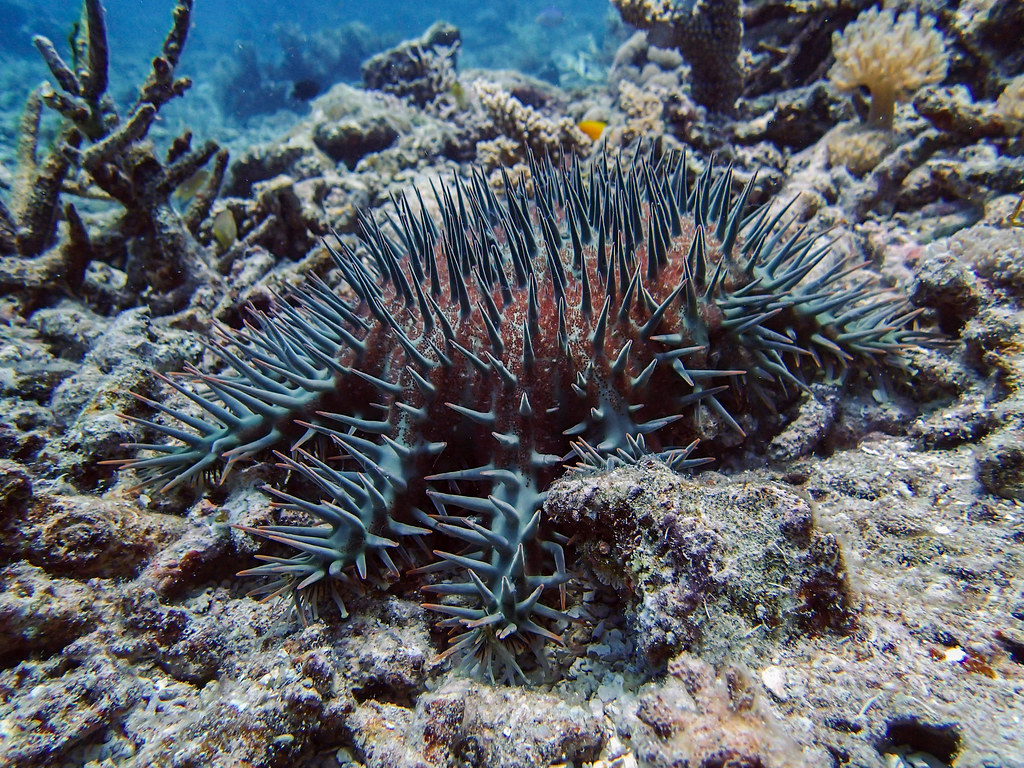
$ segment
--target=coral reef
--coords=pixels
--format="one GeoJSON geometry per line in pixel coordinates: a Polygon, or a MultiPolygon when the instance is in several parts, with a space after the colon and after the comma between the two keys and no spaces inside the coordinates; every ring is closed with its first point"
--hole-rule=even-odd
{"type": "Polygon", "coordinates": [[[525,152],[530,151],[539,156],[550,156],[556,159],[571,154],[573,150],[589,145],[589,141],[580,129],[568,118],[553,120],[529,105],[525,104],[498,84],[480,79],[473,82],[472,87],[484,109],[500,133],[514,140],[518,148],[517,154],[520,160],[524,159],[525,152]]]}
{"type": "Polygon", "coordinates": [[[1024,454],[1020,448],[1024,434],[1024,403],[1021,396],[1019,323],[1014,314],[993,308],[993,294],[1006,294],[1018,305],[1023,295],[1019,254],[1024,246],[1024,232],[1020,229],[983,222],[929,245],[928,272],[946,275],[941,281],[932,278],[927,289],[929,302],[938,306],[954,305],[945,315],[961,326],[975,364],[996,382],[997,393],[988,411],[988,432],[978,447],[976,472],[979,483],[991,494],[1008,499],[1024,499],[1024,454]],[[954,276],[959,268],[968,274],[958,280],[954,276]]]}
{"type": "Polygon", "coordinates": [[[822,750],[804,746],[772,715],[758,681],[744,668],[735,665],[718,669],[696,657],[683,653],[670,662],[665,680],[640,692],[636,709],[628,714],[627,729],[638,758],[643,765],[658,768],[680,765],[680,760],[701,766],[769,765],[791,768],[821,765],[828,759],[822,750]]]}
{"type": "Polygon", "coordinates": [[[743,23],[744,30],[743,53],[749,60],[743,95],[748,100],[781,94],[812,85],[824,77],[830,64],[833,33],[847,24],[860,12],[872,4],[867,0],[834,0],[780,3],[769,0],[755,0],[744,4],[743,23]]]}
{"type": "Polygon", "coordinates": [[[175,7],[173,24],[129,114],[121,118],[108,94],[108,54],[103,9],[98,0],[86,1],[78,36],[71,41],[77,72],[64,62],[49,39],[35,37],[36,45],[61,90],[45,85],[29,100],[23,125],[20,178],[11,212],[0,205],[1,248],[11,248],[23,256],[39,256],[54,238],[64,184],[80,171],[85,178],[78,180],[78,194],[86,196],[99,193],[120,204],[125,211],[114,226],[119,235],[91,235],[73,203],[63,208],[69,234],[35,264],[3,259],[3,285],[48,291],[59,274],[73,291],[79,288],[90,260],[121,260],[127,275],[125,287],[132,298],[143,297],[158,314],[182,308],[199,288],[216,281],[194,233],[207,214],[226,167],[227,157],[212,140],[193,150],[191,131],[186,131],[172,145],[163,163],[145,141],[161,107],[190,88],[191,81],[174,75],[188,33],[192,8],[191,0],[182,0],[175,7]],[[171,204],[171,194],[216,156],[214,169],[204,191],[196,195],[189,210],[180,217],[171,204]],[[41,103],[62,115],[65,124],[47,161],[38,163],[37,150],[41,103]],[[121,253],[125,238],[133,238],[141,247],[121,253]],[[103,253],[106,246],[116,253],[103,253]]]}
{"type": "Polygon", "coordinates": [[[869,173],[899,144],[897,138],[889,131],[858,123],[845,123],[837,126],[827,134],[826,140],[829,162],[834,167],[844,167],[852,174],[859,177],[869,173]]]}
{"type": "Polygon", "coordinates": [[[456,82],[457,53],[461,39],[460,31],[450,23],[438,22],[429,29],[418,39],[405,42],[393,49],[377,54],[366,61],[362,66],[363,82],[367,88],[386,92],[410,100],[421,108],[440,96],[452,90],[456,82]]]}
{"type": "MultiPolygon", "coordinates": [[[[16,254],[33,257],[40,255],[53,237],[57,214],[61,186],[70,169],[70,160],[64,152],[56,151],[50,153],[44,161],[40,162],[38,151],[42,98],[40,92],[35,92],[28,100],[22,120],[18,156],[19,165],[9,206],[0,201],[0,248],[4,254],[16,254]]],[[[76,131],[69,130],[58,141],[63,145],[74,146],[82,140],[76,131]]],[[[6,284],[18,284],[9,279],[6,284]]]]}
{"type": "Polygon", "coordinates": [[[243,119],[269,114],[282,109],[305,111],[309,99],[320,94],[337,82],[350,82],[359,80],[363,61],[382,46],[382,37],[362,23],[349,22],[336,27],[308,32],[291,23],[276,25],[274,33],[280,52],[275,60],[268,60],[252,41],[240,41],[230,57],[226,57],[218,63],[216,75],[219,95],[218,102],[230,115],[243,119]]]}
{"type": "Polygon", "coordinates": [[[1002,119],[1008,133],[1024,133],[1024,75],[1019,75],[1008,83],[996,101],[996,110],[1002,119]]]}
{"type": "MultiPolygon", "coordinates": [[[[479,5],[460,18],[459,72],[446,43],[418,59],[411,46],[379,91],[331,81],[400,33],[352,27],[346,8],[319,8],[314,31],[263,24],[266,6],[250,3],[223,26],[190,32],[188,55],[150,65],[139,24],[87,7],[64,68],[50,69],[17,30],[43,32],[64,55],[58,9],[0,0],[10,34],[0,42],[0,194],[7,206],[0,241],[0,763],[14,767],[67,766],[508,766],[912,765],[1022,768],[1020,500],[1024,497],[1024,332],[1019,261],[1024,144],[1014,118],[1014,82],[1024,74],[1024,5],[1006,0],[884,4],[893,13],[933,17],[949,58],[946,77],[898,108],[870,170],[829,161],[831,130],[866,139],[867,89],[844,93],[828,81],[831,37],[873,4],[867,0],[751,0],[742,4],[745,85],[731,115],[693,101],[697,75],[678,50],[595,12],[479,5]],[[198,81],[185,98],[162,104],[143,136],[97,158],[167,217],[155,227],[183,226],[209,269],[167,304],[127,266],[173,262],[178,253],[157,254],[150,218],[117,202],[82,163],[98,125],[117,135],[132,122],[138,87],[161,70],[168,95],[188,72],[198,81]],[[282,436],[273,449],[231,461],[213,457],[206,481],[159,491],[101,462],[125,459],[124,440],[148,441],[170,471],[183,455],[167,432],[223,427],[208,407],[275,411],[282,436]],[[846,334],[816,310],[829,294],[867,312],[844,330],[877,333],[868,309],[876,300],[902,306],[886,352],[846,361],[819,340],[846,334]],[[163,197],[145,185],[199,150],[187,130],[227,145],[163,197]],[[267,57],[246,58],[226,29],[255,20],[267,57]],[[254,585],[298,594],[298,611],[245,594],[254,585]],[[472,82],[488,83],[518,118],[487,108],[472,82]],[[731,258],[723,260],[722,214],[740,223],[731,258]],[[93,92],[108,40],[114,51],[104,92],[93,92]],[[287,108],[240,121],[227,106],[235,96],[241,109],[287,108]],[[588,120],[606,125],[596,142],[573,132],[588,120]],[[235,579],[258,556],[261,581],[235,579]],[[651,337],[642,330],[676,290],[651,337]],[[53,154],[73,128],[78,151],[53,154]],[[943,340],[922,336],[915,323],[942,329],[943,340]],[[280,385],[305,402],[288,409],[280,385]],[[158,425],[125,424],[118,411],[158,425]],[[156,415],[130,392],[160,403],[156,415]],[[342,332],[367,345],[361,357],[342,332]],[[53,85],[27,98],[42,76],[53,85]]],[[[714,7],[689,1],[647,5],[689,23],[714,7]]],[[[409,8],[425,29],[432,9],[409,8]]],[[[255,441],[270,422],[253,419],[255,441]]]]}
{"type": "MultiPolygon", "coordinates": [[[[839,643],[831,632],[793,636],[783,643],[756,631],[732,640],[743,655],[715,668],[693,653],[678,654],[653,680],[615,664],[618,605],[596,602],[606,613],[605,627],[577,651],[571,678],[549,690],[502,688],[458,678],[439,680],[424,610],[400,596],[355,600],[347,622],[295,629],[264,606],[229,593],[222,581],[235,566],[223,518],[240,512],[238,495],[222,505],[201,504],[186,521],[142,509],[140,521],[174,524],[173,542],[125,583],[102,579],[76,583],[21,564],[2,584],[11,637],[23,626],[45,627],[49,657],[36,659],[24,645],[0,673],[0,714],[7,724],[0,748],[13,766],[32,766],[46,759],[81,763],[107,755],[148,764],[196,765],[245,759],[259,766],[324,759],[384,766],[440,765],[461,760],[496,766],[548,766],[554,759],[611,760],[630,747],[636,757],[665,765],[684,748],[696,758],[710,757],[726,744],[749,757],[816,764],[839,751],[854,765],[881,766],[884,752],[904,743],[957,766],[1016,765],[1019,664],[1012,659],[1020,599],[992,608],[984,585],[1016,573],[1015,544],[1003,526],[1017,514],[1012,501],[977,498],[971,443],[922,450],[906,437],[878,434],[853,450],[789,462],[778,478],[765,485],[757,471],[734,477],[711,475],[707,491],[718,500],[723,521],[743,514],[727,505],[731,490],[748,499],[810,497],[813,536],[826,529],[842,541],[858,628],[839,643]],[[188,683],[201,659],[208,683],[188,683]],[[942,700],[914,691],[942,689],[942,700]],[[985,717],[958,716],[959,705],[985,717]]],[[[665,520],[661,483],[684,488],[690,483],[657,468],[649,486],[649,465],[618,469],[611,478],[569,478],[552,489],[562,512],[576,489],[589,485],[587,513],[665,520]]],[[[726,524],[720,529],[726,549],[766,558],[775,556],[726,524]]],[[[770,534],[791,547],[799,526],[770,534]]],[[[30,489],[20,503],[33,506],[40,497],[30,489]]],[[[722,573],[727,588],[745,583],[722,573]]]]}
{"type": "Polygon", "coordinates": [[[892,132],[896,103],[926,85],[940,82],[947,76],[948,56],[944,39],[931,16],[918,17],[908,11],[896,16],[895,11],[870,8],[862,13],[842,31],[833,33],[833,52],[835,60],[828,73],[831,82],[841,90],[852,91],[866,86],[871,97],[869,114],[863,124],[844,124],[836,127],[826,138],[831,163],[845,167],[858,176],[869,173],[899,142],[892,132]]]}
{"type": "Polygon", "coordinates": [[[549,495],[546,510],[551,522],[577,542],[576,555],[598,579],[620,592],[626,603],[625,622],[648,666],[661,669],[684,649],[715,665],[747,658],[746,639],[753,631],[779,640],[827,631],[846,635],[856,627],[846,570],[835,537],[814,529],[810,504],[784,487],[758,486],[752,490],[703,475],[699,481],[685,480],[651,461],[642,474],[632,467],[619,469],[599,479],[589,474],[559,481],[549,495]]]}

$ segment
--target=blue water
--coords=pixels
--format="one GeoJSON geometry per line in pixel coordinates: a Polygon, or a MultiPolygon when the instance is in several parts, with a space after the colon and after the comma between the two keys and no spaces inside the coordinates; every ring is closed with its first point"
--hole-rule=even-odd
{"type": "MultiPolygon", "coordinates": [[[[535,23],[575,31],[586,29],[600,34],[609,6],[601,0],[578,0],[517,2],[464,0],[443,0],[429,3],[395,0],[322,2],[314,0],[243,0],[198,0],[193,14],[195,43],[208,46],[229,46],[237,40],[272,41],[274,24],[295,23],[310,33],[352,21],[362,22],[375,31],[403,37],[415,36],[437,19],[444,19],[462,28],[467,47],[485,59],[487,44],[519,27],[535,23]]],[[[55,42],[79,16],[81,3],[64,1],[52,2],[21,0],[1,0],[0,5],[0,51],[29,50],[31,33],[52,35],[55,42]]],[[[173,0],[108,0],[105,5],[112,46],[117,50],[151,49],[161,41],[169,23],[173,0]]]]}
{"type": "MultiPolygon", "coordinates": [[[[607,3],[602,0],[533,0],[529,2],[450,0],[429,3],[394,0],[320,2],[313,0],[196,0],[190,36],[178,71],[202,86],[222,90],[221,120],[249,118],[252,107],[240,108],[231,103],[229,90],[239,79],[237,70],[243,49],[254,49],[263,72],[248,78],[303,76],[303,66],[292,67],[282,45],[281,28],[290,28],[294,59],[302,54],[302,42],[355,22],[366,26],[359,33],[366,49],[350,51],[352,60],[328,74],[317,73],[317,85],[325,90],[334,81],[359,81],[358,62],[375,52],[421,34],[431,23],[442,19],[459,26],[463,38],[459,66],[515,69],[565,86],[566,62],[584,56],[588,62],[609,61],[622,31],[607,3]]],[[[63,56],[67,53],[67,36],[82,7],[78,1],[0,0],[0,85],[5,139],[10,137],[16,106],[23,103],[28,90],[49,76],[31,42],[33,33],[49,36],[63,56]]],[[[109,0],[105,3],[111,61],[111,92],[118,102],[128,103],[170,26],[173,0],[109,0]]],[[[269,114],[284,108],[301,113],[303,104],[268,104],[269,114]]]]}

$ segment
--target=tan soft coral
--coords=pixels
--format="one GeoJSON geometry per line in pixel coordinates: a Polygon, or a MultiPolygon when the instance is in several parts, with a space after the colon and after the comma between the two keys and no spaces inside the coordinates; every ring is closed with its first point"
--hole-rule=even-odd
{"type": "Polygon", "coordinates": [[[833,35],[833,50],[836,60],[829,73],[831,80],[840,88],[849,91],[865,85],[871,92],[871,110],[867,123],[887,130],[892,128],[896,100],[927,84],[940,82],[946,76],[948,57],[943,36],[934,26],[934,20],[927,16],[918,19],[914,13],[906,12],[896,16],[893,11],[873,8],[864,12],[842,32],[833,35]]]}

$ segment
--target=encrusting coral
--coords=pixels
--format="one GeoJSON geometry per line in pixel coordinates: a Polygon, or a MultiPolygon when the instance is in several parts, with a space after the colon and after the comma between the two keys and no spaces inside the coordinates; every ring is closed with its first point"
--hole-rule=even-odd
{"type": "Polygon", "coordinates": [[[651,153],[624,163],[601,156],[585,167],[576,159],[561,166],[531,160],[529,183],[504,182],[507,198],[500,202],[479,172],[469,182],[435,188],[441,220],[422,213],[422,199],[399,199],[381,224],[363,218],[360,247],[333,250],[337,266],[355,299],[347,299],[316,277],[268,315],[254,310],[244,330],[224,330],[207,347],[228,369],[220,374],[187,369],[195,388],[176,377],[161,377],[172,389],[201,409],[203,416],[144,399],[173,421],[130,419],[176,443],[137,445],[148,453],[125,462],[146,484],[170,488],[275,452],[304,488],[271,491],[284,509],[308,513],[322,526],[261,526],[251,532],[299,551],[291,557],[269,556],[247,573],[272,579],[261,592],[293,595],[303,613],[326,593],[343,609],[337,584],[371,573],[373,558],[395,573],[406,542],[434,533],[452,543],[435,551],[442,561],[414,571],[443,573],[444,581],[424,587],[445,599],[429,607],[442,613],[463,666],[509,681],[523,677],[522,649],[544,664],[543,643],[558,638],[569,574],[560,536],[540,514],[548,485],[575,451],[589,467],[631,462],[653,450],[676,468],[703,462],[688,458],[697,438],[720,446],[758,429],[820,374],[838,380],[903,367],[902,349],[927,339],[905,299],[886,292],[851,259],[829,260],[830,245],[767,208],[745,211],[753,179],[733,198],[731,169],[715,176],[711,165],[692,183],[681,155],[651,153]],[[300,447],[320,441],[341,451],[340,464],[300,447]]]}
{"type": "Polygon", "coordinates": [[[829,72],[830,79],[841,89],[850,91],[865,85],[871,93],[871,105],[867,124],[887,130],[892,128],[896,101],[925,85],[939,82],[946,77],[948,57],[943,36],[935,27],[934,19],[929,16],[918,17],[909,11],[896,16],[893,11],[869,8],[841,32],[833,34],[833,53],[836,61],[829,72]]]}

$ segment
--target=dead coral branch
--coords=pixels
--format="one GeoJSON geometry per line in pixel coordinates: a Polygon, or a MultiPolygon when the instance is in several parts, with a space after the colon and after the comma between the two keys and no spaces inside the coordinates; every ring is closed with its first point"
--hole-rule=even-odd
{"type": "MultiPolygon", "coordinates": [[[[86,0],[77,34],[70,42],[72,62],[65,61],[50,40],[39,35],[33,39],[60,90],[47,83],[30,97],[22,125],[18,174],[9,206],[0,205],[0,252],[36,258],[52,245],[62,209],[68,226],[57,249],[71,260],[62,270],[57,257],[54,270],[79,277],[89,259],[107,260],[128,271],[127,304],[143,299],[157,314],[182,308],[198,286],[219,280],[194,236],[218,192],[228,157],[213,141],[193,150],[189,133],[177,138],[165,159],[159,158],[147,137],[161,107],[170,100],[185,93],[192,84],[189,78],[174,76],[189,29],[194,0],[178,0],[173,13],[174,21],[130,111],[122,117],[108,93],[108,49],[103,9],[100,0],[86,0]],[[71,204],[61,205],[61,193],[103,197],[118,203],[125,209],[113,226],[93,237],[71,204]],[[182,219],[169,202],[175,190],[216,156],[213,174],[182,219]],[[43,103],[58,113],[64,124],[54,149],[44,161],[37,161],[39,122],[43,103]]],[[[38,274],[40,269],[7,261],[3,272],[13,277],[38,274]]],[[[40,288],[35,278],[22,288],[40,288]]]]}
{"type": "Polygon", "coordinates": [[[56,149],[51,151],[42,159],[39,155],[39,134],[42,106],[41,89],[36,89],[28,98],[20,125],[17,155],[18,164],[8,206],[0,202],[0,254],[16,254],[25,258],[40,255],[51,244],[59,210],[59,197],[62,185],[70,170],[71,162],[63,148],[79,146],[82,135],[73,127],[65,128],[58,137],[56,149]]]}

